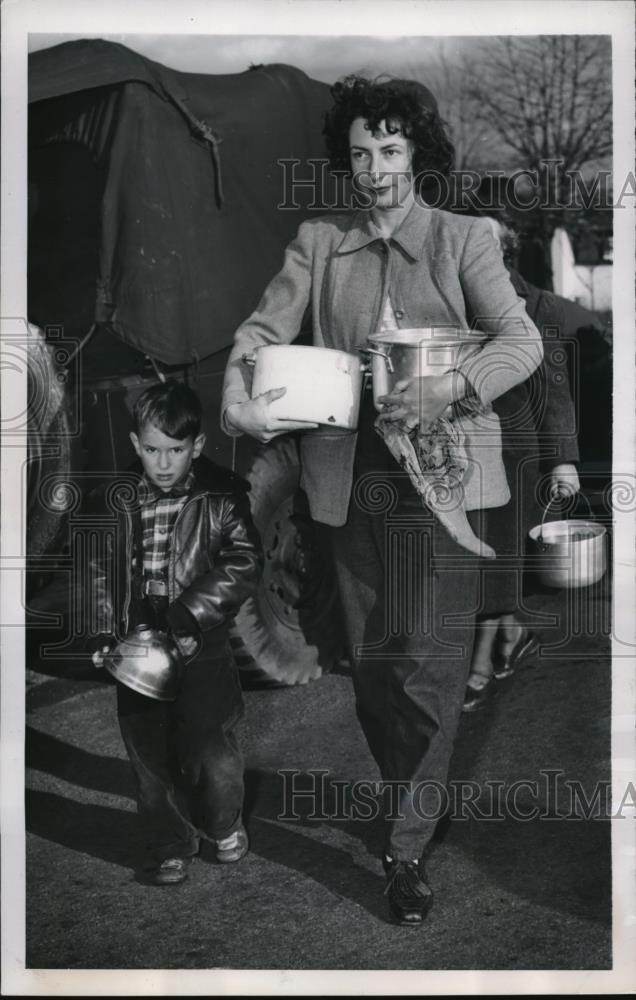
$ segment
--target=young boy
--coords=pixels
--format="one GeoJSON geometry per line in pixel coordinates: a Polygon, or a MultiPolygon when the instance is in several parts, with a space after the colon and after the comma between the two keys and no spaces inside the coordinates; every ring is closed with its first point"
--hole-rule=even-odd
{"type": "Polygon", "coordinates": [[[234,729],[243,712],[241,689],[227,634],[228,620],[255,589],[262,567],[260,542],[251,517],[245,481],[200,456],[206,439],[200,430],[201,407],[197,396],[185,385],[172,381],[150,387],[137,399],[134,409],[135,430],[129,435],[141,464],[101,492],[102,510],[116,526],[108,552],[90,565],[93,620],[98,622],[92,662],[101,667],[106,650],[142,622],[165,631],[179,649],[184,666],[176,702],[153,700],[117,682],[117,709],[120,728],[136,780],[138,810],[144,839],[143,881],[161,886],[184,882],[192,858],[199,850],[199,836],[213,842],[219,863],[238,861],[248,850],[248,837],[242,822],[243,764],[234,729]]]}

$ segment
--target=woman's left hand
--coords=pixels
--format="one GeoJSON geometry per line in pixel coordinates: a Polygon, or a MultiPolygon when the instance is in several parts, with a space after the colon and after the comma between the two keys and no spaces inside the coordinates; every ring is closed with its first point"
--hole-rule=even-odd
{"type": "Polygon", "coordinates": [[[552,469],[550,475],[550,493],[553,498],[562,498],[574,496],[580,491],[580,483],[576,467],[573,464],[565,463],[557,466],[552,469]]]}
{"type": "Polygon", "coordinates": [[[377,400],[383,405],[382,418],[392,422],[404,422],[409,429],[419,425],[425,429],[444,413],[453,400],[453,382],[451,373],[440,375],[430,375],[397,381],[391,392],[377,400]]]}

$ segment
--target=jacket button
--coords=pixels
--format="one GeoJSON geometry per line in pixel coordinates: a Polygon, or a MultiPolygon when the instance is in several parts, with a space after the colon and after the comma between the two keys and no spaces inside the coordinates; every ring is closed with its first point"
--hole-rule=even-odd
{"type": "Polygon", "coordinates": [[[400,320],[404,318],[404,311],[399,309],[397,311],[396,309],[394,314],[396,319],[400,320]]]}

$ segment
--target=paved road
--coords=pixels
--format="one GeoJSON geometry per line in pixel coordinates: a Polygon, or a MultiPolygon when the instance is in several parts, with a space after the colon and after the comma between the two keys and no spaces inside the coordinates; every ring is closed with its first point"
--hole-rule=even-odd
{"type": "Polygon", "coordinates": [[[304,687],[246,692],[247,716],[242,730],[247,770],[247,818],[253,850],[238,866],[220,867],[205,857],[195,860],[188,883],[172,888],[148,888],[133,881],[133,865],[137,834],[132,781],[118,732],[112,683],[85,663],[55,664],[30,653],[27,707],[27,968],[109,969],[607,969],[611,966],[610,823],[599,817],[584,818],[567,782],[580,781],[589,800],[597,783],[608,781],[610,762],[610,683],[606,597],[600,589],[580,592],[569,608],[566,595],[538,601],[544,647],[540,660],[500,686],[497,699],[487,712],[463,719],[451,777],[470,798],[470,781],[480,783],[481,795],[471,815],[453,820],[438,841],[428,868],[437,900],[425,926],[417,931],[392,926],[387,917],[379,859],[381,831],[378,821],[355,818],[349,794],[340,802],[337,783],[378,778],[355,719],[351,683],[346,673],[335,673],[304,687]],[[327,771],[321,793],[313,799],[289,800],[290,780],[280,770],[295,771],[296,790],[321,785],[316,770],[327,771]],[[496,787],[504,797],[500,818],[484,819],[496,787]],[[512,783],[521,779],[538,784],[520,787],[513,799],[512,783]],[[514,818],[514,807],[532,818],[514,818]]]}

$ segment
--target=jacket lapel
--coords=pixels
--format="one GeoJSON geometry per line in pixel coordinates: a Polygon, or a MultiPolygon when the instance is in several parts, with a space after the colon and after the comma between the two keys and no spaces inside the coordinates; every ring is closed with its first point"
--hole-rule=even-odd
{"type": "MultiPolygon", "coordinates": [[[[386,242],[397,244],[412,260],[420,260],[426,254],[432,215],[431,209],[416,202],[398,228],[386,242]]],[[[337,254],[352,253],[363,248],[376,241],[386,240],[374,225],[370,211],[359,211],[354,215],[351,224],[336,251],[337,254]]]]}

